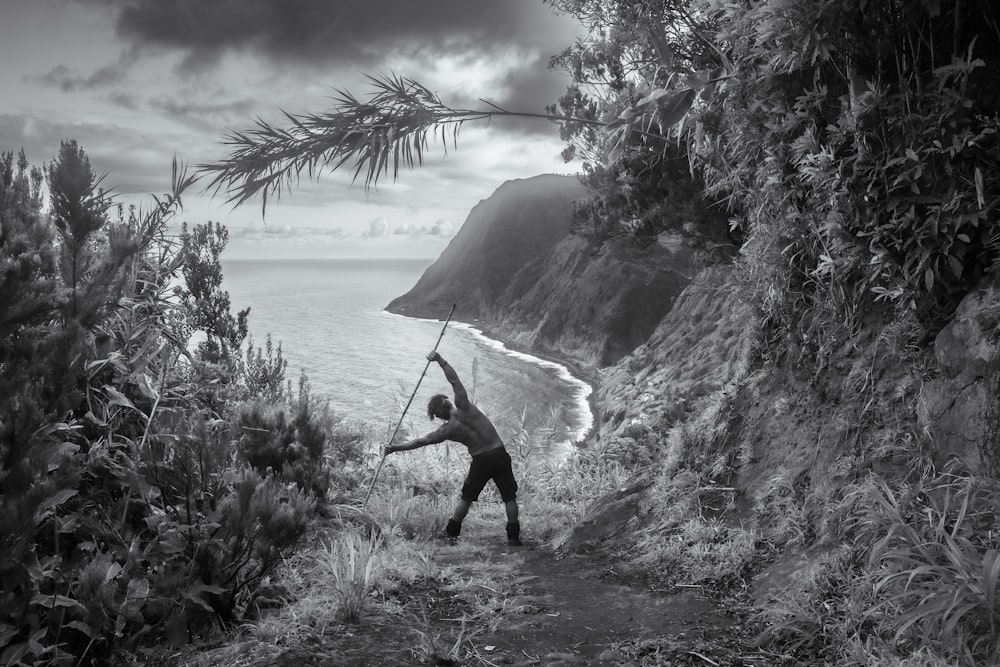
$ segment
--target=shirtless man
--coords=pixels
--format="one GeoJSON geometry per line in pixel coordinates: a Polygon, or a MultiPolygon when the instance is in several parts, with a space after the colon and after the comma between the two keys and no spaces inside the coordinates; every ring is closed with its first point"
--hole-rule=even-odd
{"type": "Polygon", "coordinates": [[[454,407],[444,394],[433,395],[428,404],[428,416],[432,421],[435,417],[444,420],[445,424],[428,434],[399,445],[386,445],[385,453],[411,450],[448,440],[464,444],[472,457],[470,468],[461,492],[461,497],[447,526],[446,533],[453,540],[458,538],[463,520],[488,481],[492,478],[501,494],[507,517],[506,531],[509,546],[521,546],[518,507],[516,500],[517,484],[513,475],[510,457],[493,424],[469,399],[466,390],[452,367],[435,350],[426,356],[439,364],[453,389],[455,400],[454,407]]]}

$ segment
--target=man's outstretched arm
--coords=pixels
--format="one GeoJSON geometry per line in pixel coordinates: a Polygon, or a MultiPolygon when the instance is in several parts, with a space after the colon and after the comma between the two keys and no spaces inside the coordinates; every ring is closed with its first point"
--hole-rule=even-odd
{"type": "Polygon", "coordinates": [[[446,423],[434,431],[424,436],[413,439],[401,445],[387,445],[383,453],[388,454],[398,451],[407,451],[417,449],[428,445],[442,442],[448,438],[450,431],[446,423]]]}
{"type": "Polygon", "coordinates": [[[452,386],[455,398],[455,404],[458,409],[466,409],[470,404],[467,392],[460,380],[457,374],[447,361],[435,351],[428,355],[428,359],[432,361],[436,361],[442,369],[446,378],[452,386]]]}

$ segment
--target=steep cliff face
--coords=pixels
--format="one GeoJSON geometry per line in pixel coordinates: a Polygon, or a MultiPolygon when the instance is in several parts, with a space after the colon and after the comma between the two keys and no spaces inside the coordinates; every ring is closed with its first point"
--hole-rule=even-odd
{"type": "Polygon", "coordinates": [[[456,303],[456,319],[477,323],[486,333],[520,349],[559,358],[590,370],[613,364],[646,340],[701,264],[695,252],[673,236],[640,245],[631,239],[613,240],[597,245],[567,232],[573,201],[587,194],[575,177],[545,176],[505,184],[492,196],[475,207],[454,240],[411,290],[386,306],[390,312],[417,317],[442,317],[456,303]]]}
{"type": "Polygon", "coordinates": [[[489,197],[474,207],[459,231],[435,263],[429,267],[410,291],[392,301],[387,307],[390,312],[417,317],[443,317],[455,303],[457,319],[467,321],[481,318],[508,286],[522,267],[543,255],[567,235],[573,202],[586,196],[586,188],[573,176],[542,175],[531,178],[506,182],[489,197]]]}
{"type": "Polygon", "coordinates": [[[587,368],[601,368],[616,362],[647,340],[700,265],[694,252],[675,238],[663,236],[654,243],[640,246],[629,240],[615,240],[596,246],[578,237],[565,238],[549,252],[525,266],[487,312],[486,332],[539,354],[555,356],[587,368]]]}

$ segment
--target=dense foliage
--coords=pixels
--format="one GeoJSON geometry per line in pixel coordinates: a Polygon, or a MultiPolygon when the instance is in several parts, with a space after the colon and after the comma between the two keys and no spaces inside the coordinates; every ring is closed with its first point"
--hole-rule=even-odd
{"type": "MultiPolygon", "coordinates": [[[[85,151],[74,141],[66,141],[45,171],[30,167],[24,154],[3,153],[0,164],[0,492],[0,664],[97,664],[164,640],[177,646],[214,625],[238,621],[286,553],[298,542],[314,509],[327,498],[333,460],[343,469],[360,454],[356,438],[341,438],[337,420],[310,396],[304,378],[297,395],[283,385],[286,362],[268,338],[265,351],[245,344],[247,312],[231,315],[228,295],[222,290],[219,257],[227,241],[225,229],[210,223],[183,229],[179,242],[168,233],[168,223],[180,207],[182,190],[192,182],[175,164],[173,190],[147,211],[117,207],[103,194],[85,151]],[[46,208],[43,194],[46,181],[51,198],[46,208]]],[[[354,483],[338,469],[339,492],[354,483]]]]}
{"type": "MultiPolygon", "coordinates": [[[[1000,59],[1000,29],[993,3],[928,0],[826,2],[822,0],[772,0],[750,3],[703,0],[652,2],[551,0],[555,9],[576,15],[591,28],[591,36],[555,60],[578,80],[561,102],[563,110],[606,123],[611,136],[586,126],[564,124],[564,137],[571,142],[570,153],[583,155],[589,171],[610,171],[619,192],[672,153],[663,140],[673,139],[686,150],[708,200],[725,204],[743,251],[753,298],[773,324],[797,327],[803,313],[833,305],[832,319],[852,321],[877,301],[912,311],[927,331],[938,328],[997,258],[996,209],[1000,199],[997,141],[998,117],[997,64],[1000,59]]],[[[632,202],[624,202],[610,218],[634,227],[632,202]]]]}
{"type": "MultiPolygon", "coordinates": [[[[601,195],[581,219],[608,235],[638,232],[635,195],[655,186],[658,164],[680,151],[686,153],[694,182],[702,184],[704,201],[726,209],[733,242],[741,245],[737,265],[742,297],[756,307],[767,335],[758,344],[769,360],[808,366],[806,376],[844,383],[843,403],[855,405],[848,381],[827,365],[836,353],[854,362],[886,340],[907,361],[928,359],[928,344],[951,319],[963,297],[995,275],[1000,254],[1000,154],[998,150],[1000,30],[995,2],[911,0],[828,2],[824,0],[671,0],[639,3],[613,0],[550,0],[556,9],[576,15],[592,29],[591,35],[554,61],[577,79],[560,103],[562,111],[605,123],[605,133],[583,125],[563,124],[570,155],[583,157],[587,175],[606,174],[601,195]]],[[[882,476],[861,465],[826,496],[805,474],[755,510],[764,548],[812,549],[802,580],[776,600],[759,603],[762,647],[792,664],[995,664],[1000,657],[996,640],[1000,593],[995,480],[966,469],[939,470],[917,445],[907,447],[904,466],[882,476]],[[774,526],[795,524],[798,533],[786,542],[776,541],[774,526]]],[[[642,546],[646,559],[673,564],[678,540],[687,559],[701,546],[659,513],[669,527],[642,546]]],[[[916,433],[915,397],[897,410],[914,434],[885,422],[872,426],[886,443],[929,444],[916,433]]],[[[693,473],[711,479],[710,467],[686,460],[666,488],[693,473]]],[[[857,453],[871,464],[879,455],[868,451],[863,412],[857,423],[857,453]]],[[[673,447],[667,451],[705,453],[709,447],[673,447]]],[[[925,378],[932,363],[912,370],[911,378],[925,378]]],[[[740,473],[738,464],[727,464],[726,474],[740,473]]]]}

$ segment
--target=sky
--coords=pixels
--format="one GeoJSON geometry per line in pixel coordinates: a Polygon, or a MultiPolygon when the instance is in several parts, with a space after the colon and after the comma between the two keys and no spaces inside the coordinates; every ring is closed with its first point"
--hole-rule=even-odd
{"type": "MultiPolygon", "coordinates": [[[[547,67],[549,58],[572,44],[582,30],[573,17],[556,16],[543,0],[0,0],[0,151],[24,149],[31,164],[48,164],[58,152],[60,140],[76,139],[89,156],[93,167],[122,204],[151,204],[150,195],[168,192],[173,157],[193,166],[218,161],[228,155],[223,140],[228,133],[251,128],[256,118],[278,123],[286,112],[298,114],[331,110],[338,89],[362,98],[369,94],[365,74],[396,74],[421,81],[451,107],[481,108],[480,98],[510,110],[541,112],[565,91],[569,77],[547,67]]],[[[423,166],[380,180],[377,189],[365,190],[362,183],[352,185],[350,172],[327,173],[268,204],[265,218],[258,199],[236,209],[198,184],[184,195],[181,219],[194,224],[211,220],[225,224],[231,233],[226,258],[436,258],[461,226],[470,210],[506,181],[546,173],[577,173],[578,164],[562,162],[557,126],[543,120],[467,124],[447,154],[437,144],[423,166]]]]}

